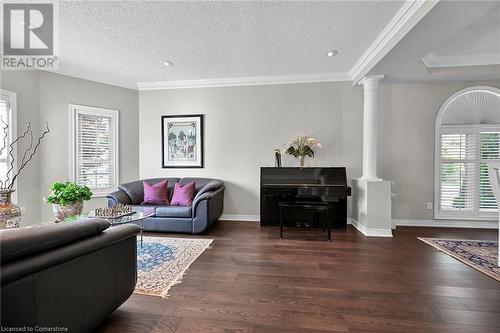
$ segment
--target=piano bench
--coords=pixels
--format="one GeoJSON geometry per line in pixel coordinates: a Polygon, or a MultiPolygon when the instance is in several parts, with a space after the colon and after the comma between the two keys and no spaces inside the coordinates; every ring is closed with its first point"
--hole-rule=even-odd
{"type": "Polygon", "coordinates": [[[326,213],[326,221],[327,237],[328,241],[331,241],[331,222],[329,216],[329,211],[332,205],[327,202],[319,201],[287,201],[285,202],[279,202],[279,213],[280,235],[280,239],[283,238],[283,209],[290,208],[300,208],[306,210],[322,211],[322,212],[326,213]]]}

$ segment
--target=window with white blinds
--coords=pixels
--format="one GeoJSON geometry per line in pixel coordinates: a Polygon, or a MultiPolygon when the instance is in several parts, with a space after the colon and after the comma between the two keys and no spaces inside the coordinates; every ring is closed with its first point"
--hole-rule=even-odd
{"type": "Polygon", "coordinates": [[[487,166],[488,161],[500,159],[500,126],[484,125],[457,126],[451,125],[442,125],[440,129],[439,146],[439,208],[438,217],[454,217],[458,218],[471,217],[488,217],[497,214],[497,204],[490,185],[487,166]]]}
{"type": "MultiPolygon", "coordinates": [[[[11,177],[16,168],[15,161],[12,161],[9,152],[9,147],[15,135],[16,125],[15,119],[16,97],[15,93],[2,89],[0,92],[0,129],[0,148],[4,146],[4,136],[5,138],[5,148],[0,153],[0,180],[4,183],[7,179],[7,173],[10,168],[11,170],[10,164],[13,162],[12,169],[10,172],[11,177]],[[7,136],[4,135],[3,126],[4,128],[7,124],[7,136]]],[[[14,147],[14,155],[16,151],[16,147],[14,147]]]]}
{"type": "Polygon", "coordinates": [[[72,180],[81,185],[88,186],[95,195],[104,195],[115,190],[118,185],[118,137],[118,111],[114,110],[91,107],[76,105],[71,105],[72,129],[72,180]]]}

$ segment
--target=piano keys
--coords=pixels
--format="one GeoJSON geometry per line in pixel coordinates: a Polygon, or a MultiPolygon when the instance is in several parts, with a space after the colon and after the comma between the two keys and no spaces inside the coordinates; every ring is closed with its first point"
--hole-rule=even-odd
{"type": "MultiPolygon", "coordinates": [[[[280,212],[279,206],[280,202],[323,202],[331,205],[330,216],[332,228],[337,229],[345,229],[347,225],[347,197],[351,195],[351,189],[347,184],[346,167],[313,167],[309,168],[291,167],[284,167],[280,168],[272,167],[262,167],[260,179],[260,200],[261,226],[279,226],[280,212]]],[[[291,214],[288,219],[292,218],[296,219],[298,224],[302,220],[310,218],[306,212],[296,211],[291,214]]]]}

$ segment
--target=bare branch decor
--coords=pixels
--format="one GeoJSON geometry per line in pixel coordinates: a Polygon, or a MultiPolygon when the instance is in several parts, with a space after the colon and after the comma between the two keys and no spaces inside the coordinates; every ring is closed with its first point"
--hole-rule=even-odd
{"type": "MultiPolygon", "coordinates": [[[[5,177],[5,181],[0,181],[0,189],[12,189],[16,180],[22,171],[33,158],[42,142],[43,138],[50,132],[50,130],[47,122],[46,127],[44,131],[39,137],[34,146],[33,130],[30,122],[29,122],[25,131],[8,145],[8,152],[10,159],[10,166],[5,177]],[[28,136],[29,138],[29,143],[23,152],[21,162],[11,179],[10,177],[14,167],[14,163],[17,158],[14,154],[14,146],[28,136]]],[[[0,150],[0,155],[3,150],[7,148],[6,139],[8,135],[8,126],[2,119],[4,135],[3,146],[0,150]]]]}
{"type": "MultiPolygon", "coordinates": [[[[36,144],[33,148],[27,160],[25,162],[25,157],[26,153],[30,150],[32,146],[32,142],[31,142],[31,146],[26,150],[22,160],[21,166],[18,169],[16,173],[13,177],[11,182],[8,186],[9,189],[12,188],[16,179],[24,168],[32,159],[36,153],[38,148],[41,144],[42,141],[46,134],[47,134],[51,131],[50,130],[47,122],[46,124],[46,128],[42,134],[38,139],[36,144]]],[[[32,141],[32,131],[30,131],[31,141],[32,141]]]]}
{"type": "Polygon", "coordinates": [[[12,193],[15,192],[14,185],[16,180],[22,171],[35,155],[44,137],[50,132],[47,122],[45,131],[39,137],[35,145],[31,123],[28,123],[26,129],[22,135],[18,136],[7,146],[7,140],[9,133],[9,125],[0,118],[0,122],[4,125],[2,126],[3,134],[3,145],[0,150],[1,155],[5,150],[10,159],[9,163],[9,167],[4,177],[0,177],[0,229],[20,228],[21,216],[21,209],[16,205],[12,203],[12,193]],[[16,156],[14,153],[16,144],[20,144],[27,136],[29,140],[24,149],[18,149],[23,153],[16,156]],[[17,170],[14,170],[15,161],[17,160],[17,156],[23,155],[17,170]],[[14,173],[12,179],[11,178],[11,173],[14,173]]]}

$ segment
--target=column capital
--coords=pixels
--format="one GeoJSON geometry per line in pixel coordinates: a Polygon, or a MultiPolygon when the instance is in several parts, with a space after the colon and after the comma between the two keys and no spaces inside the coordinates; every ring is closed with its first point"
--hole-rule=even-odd
{"type": "Polygon", "coordinates": [[[384,75],[368,75],[364,77],[359,81],[358,85],[362,85],[364,86],[371,83],[377,83],[384,78],[384,75]]]}

